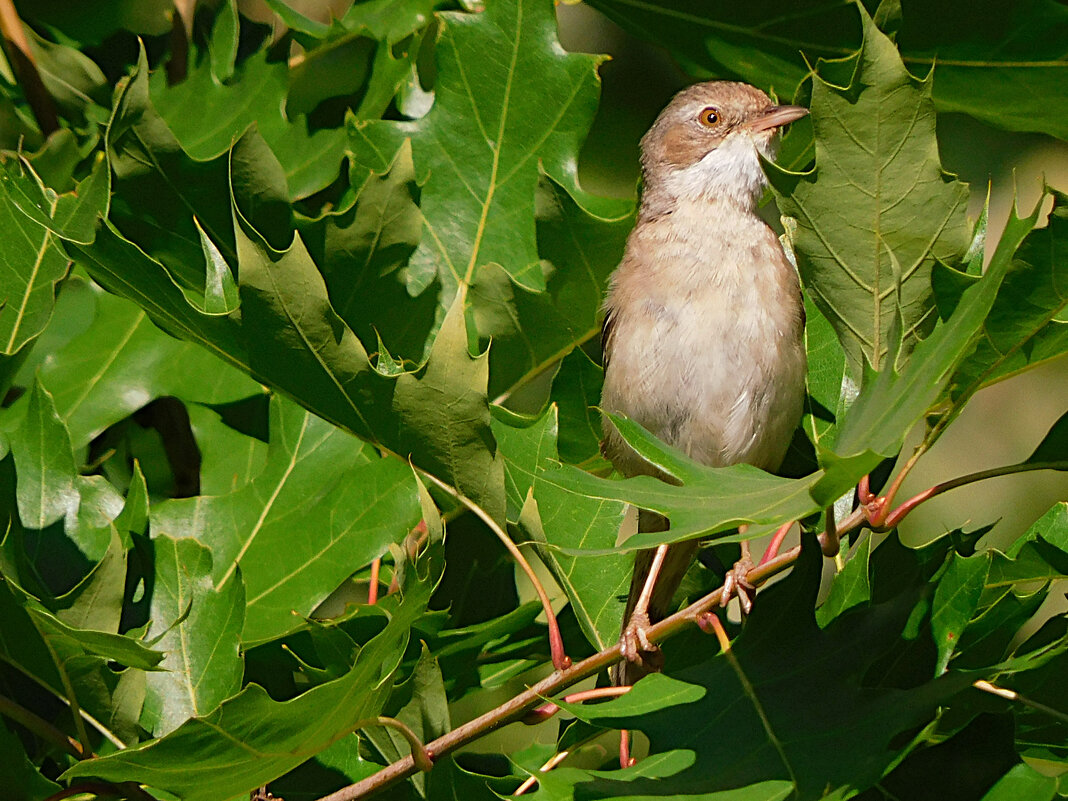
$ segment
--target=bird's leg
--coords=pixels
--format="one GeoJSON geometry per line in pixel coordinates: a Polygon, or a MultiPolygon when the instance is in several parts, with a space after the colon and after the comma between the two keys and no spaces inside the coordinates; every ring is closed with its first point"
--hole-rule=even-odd
{"type": "MultiPolygon", "coordinates": [[[[751,611],[755,594],[755,587],[748,581],[748,573],[755,567],[751,557],[750,543],[746,540],[740,543],[741,555],[739,559],[728,572],[725,578],[720,603],[722,607],[726,607],[733,596],[737,595],[743,616],[748,615],[751,611]]],[[[739,529],[744,532],[744,526],[739,529]]]]}
{"type": "Polygon", "coordinates": [[[660,653],[658,647],[649,641],[646,632],[650,625],[649,608],[658,577],[668,553],[669,545],[661,544],[656,550],[641,592],[628,620],[621,637],[620,650],[623,657],[634,664],[644,664],[649,657],[660,653]]]}

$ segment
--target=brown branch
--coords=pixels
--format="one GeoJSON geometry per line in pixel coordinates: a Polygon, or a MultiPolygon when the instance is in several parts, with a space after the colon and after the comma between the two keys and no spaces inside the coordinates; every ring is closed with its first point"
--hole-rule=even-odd
{"type": "MultiPolygon", "coordinates": [[[[621,658],[618,646],[614,645],[564,670],[558,670],[504,703],[426,745],[426,750],[438,758],[498,728],[522,718],[532,707],[564,689],[616,663],[621,658]]],[[[1024,463],[972,473],[937,485],[907,501],[889,514],[884,513],[891,494],[875,497],[868,488],[867,477],[859,484],[862,504],[836,526],[832,514],[828,509],[826,530],[819,536],[825,552],[844,535],[866,524],[876,530],[886,530],[928,499],[951,489],[988,478],[1033,470],[1048,469],[1068,470],[1068,462],[1024,463]],[[872,515],[880,522],[871,523],[872,515]]],[[[352,801],[366,797],[414,774],[418,769],[409,755],[393,763],[371,776],[322,798],[317,801],[352,801]]],[[[650,641],[660,642],[687,626],[699,621],[707,625],[712,622],[703,616],[719,604],[723,591],[722,586],[682,610],[651,626],[647,631],[650,641]]],[[[747,581],[755,588],[792,565],[800,555],[801,547],[796,546],[782,554],[763,561],[746,574],[747,581]]],[[[429,476],[434,482],[466,504],[486,522],[486,513],[434,477],[429,476]]],[[[902,482],[899,475],[890,490],[895,493],[902,482]]],[[[784,527],[777,533],[784,536],[789,527],[784,527]]],[[[915,456],[906,467],[910,467],[916,462],[915,456]]],[[[500,530],[494,522],[491,527],[500,530]]]]}
{"type": "MultiPolygon", "coordinates": [[[[617,646],[612,646],[562,671],[557,671],[499,706],[427,744],[426,748],[437,758],[447,754],[495,729],[519,719],[530,708],[575,683],[615,664],[621,657],[617,646]]],[[[353,801],[367,796],[416,773],[417,769],[410,755],[395,762],[368,778],[323,797],[317,801],[353,801]]],[[[684,609],[653,625],[646,631],[652,641],[662,641],[689,625],[702,613],[716,606],[719,602],[722,591],[720,587],[684,609]]],[[[754,568],[746,575],[749,582],[757,586],[792,565],[800,553],[800,545],[760,566],[754,568]]]]}

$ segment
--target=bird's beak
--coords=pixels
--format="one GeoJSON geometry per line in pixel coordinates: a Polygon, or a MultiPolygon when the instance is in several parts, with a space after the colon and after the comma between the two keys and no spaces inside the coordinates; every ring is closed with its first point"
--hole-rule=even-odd
{"type": "Polygon", "coordinates": [[[808,114],[809,110],[805,107],[791,105],[771,106],[747,124],[751,132],[756,133],[783,126],[799,119],[808,114]]]}

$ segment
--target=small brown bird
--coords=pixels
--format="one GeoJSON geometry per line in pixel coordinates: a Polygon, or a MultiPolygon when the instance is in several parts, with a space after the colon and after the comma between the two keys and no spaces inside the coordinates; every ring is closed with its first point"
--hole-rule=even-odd
{"type": "MultiPolygon", "coordinates": [[[[804,309],[797,275],[771,228],[754,211],[766,183],[759,156],[772,157],[778,128],[809,113],[804,107],[775,105],[763,91],[742,83],[717,81],[693,85],[675,96],[642,140],[643,189],[637,223],[627,242],[623,259],[612,277],[605,305],[603,410],[626,415],[697,461],[716,467],[745,462],[771,471],[779,467],[801,413],[806,365],[803,341],[804,309]]],[[[696,541],[638,552],[620,648],[627,660],[616,673],[617,683],[630,684],[650,669],[656,650],[644,632],[652,622],[670,613],[669,603],[696,551],[696,541]]],[[[660,474],[627,445],[606,418],[602,450],[625,476],[660,474]]],[[[639,531],[666,531],[667,520],[644,510],[639,515],[639,531]]]]}

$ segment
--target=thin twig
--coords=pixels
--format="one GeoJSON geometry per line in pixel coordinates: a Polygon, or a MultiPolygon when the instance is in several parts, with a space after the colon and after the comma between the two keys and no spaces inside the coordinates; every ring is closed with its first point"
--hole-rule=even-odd
{"type": "MultiPolygon", "coordinates": [[[[570,751],[564,750],[555,754],[539,768],[539,773],[544,773],[553,769],[569,755],[570,751]]],[[[537,775],[533,774],[526,779],[512,795],[519,796],[524,794],[537,783],[537,775]]]]}
{"type": "Polygon", "coordinates": [[[1028,698],[1006,688],[999,687],[985,680],[978,680],[972,684],[977,689],[1023,705],[1044,713],[1062,722],[1068,722],[1068,713],[1054,708],[1028,698]]]}
{"type": "MultiPolygon", "coordinates": [[[[529,708],[577,682],[611,666],[621,659],[618,645],[614,645],[564,670],[555,672],[499,706],[427,744],[426,748],[438,758],[486,734],[520,718],[529,708]]],[[[318,801],[353,801],[367,796],[414,774],[417,769],[411,757],[407,756],[393,763],[370,777],[323,797],[318,801]]],[[[684,609],[651,626],[646,632],[652,641],[662,641],[693,623],[697,616],[719,604],[721,588],[708,594],[684,609]]],[[[786,569],[795,562],[800,553],[800,546],[796,546],[767,563],[753,568],[747,575],[748,582],[759,585],[786,569]]]]}
{"type": "Polygon", "coordinates": [[[1051,462],[1029,463],[1025,462],[971,473],[936,485],[912,497],[887,515],[884,524],[887,530],[896,526],[916,507],[933,497],[962,486],[991,478],[1039,470],[1068,470],[1068,460],[1051,462]]]}
{"type": "MultiPolygon", "coordinates": [[[[564,697],[563,702],[568,703],[579,703],[589,700],[618,697],[627,693],[631,690],[631,685],[623,686],[606,686],[578,692],[570,694],[564,697]]],[[[550,702],[532,710],[523,718],[523,722],[529,725],[535,725],[541,723],[555,715],[560,709],[557,703],[550,702]]]]}
{"type": "Polygon", "coordinates": [[[371,571],[368,592],[368,605],[374,605],[377,603],[379,590],[379,581],[381,562],[381,558],[375,558],[371,564],[371,571]]]}
{"type": "Polygon", "coordinates": [[[79,760],[87,758],[87,753],[79,742],[31,711],[4,696],[0,696],[0,714],[22,725],[28,730],[59,747],[79,760]]]}
{"type": "Polygon", "coordinates": [[[546,615],[549,632],[549,642],[553,665],[560,672],[571,665],[571,661],[564,651],[563,642],[558,623],[548,595],[530,564],[514,542],[503,529],[487,512],[458,490],[430,473],[416,468],[433,483],[475,514],[499,539],[530,580],[541,602],[546,615]]]}
{"type": "Polygon", "coordinates": [[[772,558],[777,555],[786,536],[796,521],[791,521],[782,525],[773,536],[768,545],[759,563],[764,564],[772,558]]]}

